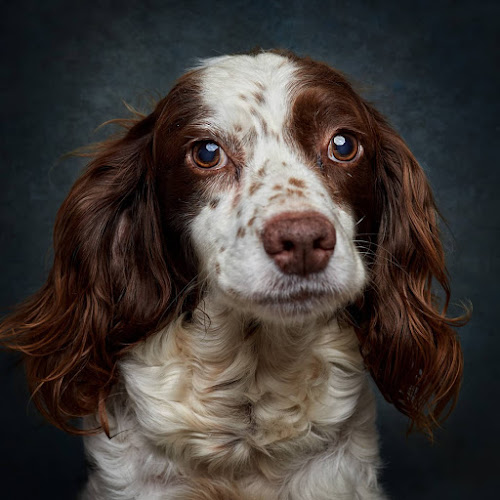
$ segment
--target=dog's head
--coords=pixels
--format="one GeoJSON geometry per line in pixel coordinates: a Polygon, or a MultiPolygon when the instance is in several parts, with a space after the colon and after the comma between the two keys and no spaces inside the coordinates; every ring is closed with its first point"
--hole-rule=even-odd
{"type": "Polygon", "coordinates": [[[231,308],[260,321],[294,323],[327,316],[354,317],[364,359],[385,397],[413,419],[420,428],[428,428],[457,394],[463,364],[452,320],[434,305],[431,288],[434,278],[444,290],[447,304],[449,294],[444,258],[436,224],[436,208],[425,175],[406,145],[374,108],[362,99],[341,74],[321,63],[287,54],[267,52],[210,59],[181,78],[150,115],[131,120],[123,137],[99,145],[96,156],[71,191],[58,213],[54,235],[55,261],[46,285],[3,324],[11,346],[26,353],[28,374],[41,409],[60,427],[69,428],[68,419],[103,409],[104,399],[116,376],[116,363],[123,352],[147,335],[162,328],[178,311],[195,307],[198,295],[208,293],[231,308]]]}

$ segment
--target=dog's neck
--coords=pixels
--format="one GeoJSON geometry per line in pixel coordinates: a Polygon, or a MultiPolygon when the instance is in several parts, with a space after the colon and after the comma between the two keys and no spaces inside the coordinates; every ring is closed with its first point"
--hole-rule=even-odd
{"type": "MultiPolygon", "coordinates": [[[[123,372],[128,392],[135,407],[139,421],[156,443],[165,443],[171,450],[173,441],[186,447],[192,435],[203,435],[219,443],[221,449],[229,450],[228,442],[244,442],[244,450],[272,448],[274,444],[306,435],[315,426],[340,424],[353,415],[366,378],[355,334],[350,328],[340,328],[337,320],[300,322],[291,324],[259,323],[227,308],[204,302],[194,312],[191,318],[182,317],[134,349],[132,355],[123,364],[123,372]]],[[[205,440],[204,453],[213,453],[205,440]]]]}
{"type": "Polygon", "coordinates": [[[143,482],[163,484],[183,478],[224,478],[232,481],[251,498],[278,498],[278,491],[290,476],[304,469],[305,465],[319,467],[334,460],[336,465],[328,470],[327,475],[335,473],[339,487],[358,480],[350,475],[360,462],[366,465],[363,473],[374,478],[373,467],[377,462],[377,441],[374,424],[375,408],[355,334],[351,328],[341,327],[336,319],[287,322],[263,322],[215,303],[201,302],[191,316],[184,315],[134,348],[121,364],[122,383],[109,403],[113,440],[100,435],[86,438],[87,451],[101,469],[116,477],[116,466],[127,457],[121,471],[126,498],[134,497],[143,482]],[[131,469],[136,479],[130,480],[131,469]]]}

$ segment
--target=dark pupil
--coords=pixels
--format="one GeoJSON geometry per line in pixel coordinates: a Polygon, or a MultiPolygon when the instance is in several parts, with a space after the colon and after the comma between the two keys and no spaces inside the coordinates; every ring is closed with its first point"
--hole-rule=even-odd
{"type": "Polygon", "coordinates": [[[334,146],[336,151],[338,152],[340,156],[347,156],[351,155],[354,149],[354,145],[352,140],[347,136],[339,135],[334,136],[334,146]]]}
{"type": "Polygon", "coordinates": [[[219,146],[214,143],[209,142],[202,144],[199,148],[198,152],[198,156],[201,162],[208,164],[210,164],[214,162],[218,156],[219,152],[218,153],[219,146]]]}

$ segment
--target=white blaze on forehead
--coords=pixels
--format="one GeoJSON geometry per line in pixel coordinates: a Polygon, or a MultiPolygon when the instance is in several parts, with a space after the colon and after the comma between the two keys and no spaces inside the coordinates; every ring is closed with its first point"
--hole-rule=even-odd
{"type": "Polygon", "coordinates": [[[202,80],[202,98],[205,104],[213,113],[213,118],[219,126],[231,128],[238,126],[246,129],[255,119],[252,115],[252,110],[257,112],[266,123],[270,130],[281,133],[291,105],[291,95],[290,90],[295,79],[296,65],[285,57],[276,54],[264,53],[255,56],[243,55],[214,58],[203,61],[201,66],[204,70],[202,80]]]}

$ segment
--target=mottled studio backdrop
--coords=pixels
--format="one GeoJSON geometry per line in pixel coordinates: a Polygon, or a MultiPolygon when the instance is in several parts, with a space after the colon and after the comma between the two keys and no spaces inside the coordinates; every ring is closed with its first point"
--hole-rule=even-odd
{"type": "MultiPolygon", "coordinates": [[[[499,121],[498,26],[500,12],[495,1],[370,2],[354,1],[184,1],[18,1],[1,2],[1,75],[0,308],[2,314],[41,285],[51,264],[51,234],[56,211],[83,164],[77,160],[61,160],[62,155],[104,136],[94,128],[110,118],[127,116],[122,99],[145,110],[150,95],[166,93],[175,79],[198,58],[248,50],[257,46],[285,48],[328,62],[351,76],[402,134],[428,174],[449,229],[445,237],[454,300],[471,299],[475,309],[472,322],[460,331],[465,355],[465,378],[459,404],[432,446],[422,436],[405,437],[406,422],[391,406],[380,400],[379,419],[384,464],[383,481],[393,500],[480,500],[498,498],[499,414],[499,337],[497,333],[499,305],[498,143],[499,121]]],[[[68,436],[42,422],[30,404],[22,375],[11,356],[0,352],[0,499],[72,499],[85,479],[83,449],[79,438],[68,436]]]]}

